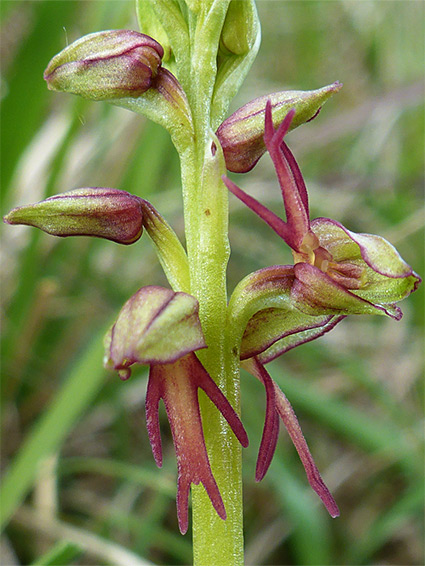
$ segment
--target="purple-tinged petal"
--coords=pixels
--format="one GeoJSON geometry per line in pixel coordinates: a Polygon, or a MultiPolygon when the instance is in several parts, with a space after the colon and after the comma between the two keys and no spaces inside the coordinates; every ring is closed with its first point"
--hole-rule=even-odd
{"type": "Polygon", "coordinates": [[[176,293],[169,289],[156,286],[148,286],[140,289],[126,302],[119,314],[116,322],[105,340],[105,365],[110,368],[121,370],[128,368],[134,363],[145,364],[170,363],[190,352],[206,347],[198,314],[199,305],[197,300],[190,295],[180,292],[176,293]]]}
{"type": "Polygon", "coordinates": [[[337,504],[323,481],[311,454],[294,411],[289,401],[275,382],[273,382],[275,391],[276,409],[286,428],[299,455],[305,470],[310,485],[321,499],[332,518],[338,517],[340,513],[337,504]]]}
{"type": "Polygon", "coordinates": [[[291,288],[295,277],[293,265],[274,265],[256,271],[246,276],[238,286],[240,289],[239,294],[243,293],[247,295],[247,297],[267,291],[274,292],[283,295],[288,295],[291,288]]]}
{"type": "Polygon", "coordinates": [[[315,266],[305,263],[299,263],[294,266],[295,279],[291,291],[291,298],[295,307],[307,314],[314,315],[333,314],[337,315],[360,314],[378,314],[387,315],[398,320],[400,316],[399,310],[394,310],[393,305],[384,306],[370,302],[356,295],[348,290],[343,286],[333,280],[325,273],[315,266]]]}
{"type": "Polygon", "coordinates": [[[205,444],[198,400],[198,387],[203,390],[220,411],[243,446],[249,445],[246,432],[238,416],[225,397],[194,354],[191,353],[172,363],[153,365],[151,367],[146,398],[146,413],[148,433],[156,463],[161,466],[162,458],[158,411],[159,400],[163,398],[172,433],[177,458],[178,472],[177,510],[180,530],[184,535],[188,526],[188,497],[191,483],[196,485],[203,484],[216,511],[223,520],[227,517],[222,499],[211,469],[205,444]]]}
{"type": "MultiPolygon", "coordinates": [[[[271,266],[252,273],[245,277],[237,286],[233,292],[229,302],[228,311],[228,321],[233,333],[239,336],[237,340],[241,340],[249,320],[258,312],[268,308],[275,307],[287,310],[291,309],[290,300],[290,290],[294,280],[294,275],[293,266],[271,266]]],[[[252,344],[247,344],[246,349],[251,348],[252,344]]]]}
{"type": "Polygon", "coordinates": [[[250,373],[259,379],[264,385],[266,392],[266,411],[264,427],[257,460],[255,478],[257,482],[261,481],[265,475],[269,467],[275,451],[279,432],[279,417],[276,408],[274,385],[269,375],[264,368],[255,357],[242,363],[242,366],[250,373]]]}

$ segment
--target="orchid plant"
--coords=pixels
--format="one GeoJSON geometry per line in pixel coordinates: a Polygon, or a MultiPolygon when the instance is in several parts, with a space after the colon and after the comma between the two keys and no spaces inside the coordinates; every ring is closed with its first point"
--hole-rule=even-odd
{"type": "Polygon", "coordinates": [[[288,131],[316,117],[324,103],[343,86],[339,82],[313,91],[285,91],[256,98],[225,119],[228,106],[247,74],[260,45],[260,28],[254,0],[136,1],[141,31],[117,30],[93,33],[71,44],[52,59],[44,73],[48,88],[114,104],[156,121],[169,132],[180,158],[186,241],[185,248],[169,224],[148,201],[120,189],[91,187],[71,190],[32,205],[15,208],[5,218],[5,223],[33,225],[55,236],[95,236],[126,245],[135,243],[147,230],[171,288],[152,285],[139,289],[125,304],[105,339],[105,367],[115,370],[123,381],[130,377],[132,364],[144,364],[150,367],[146,398],[147,429],[156,464],[163,465],[158,409],[163,399],[173,438],[178,466],[177,513],[180,532],[187,532],[189,492],[192,485],[194,559],[197,564],[243,564],[241,449],[249,444],[241,419],[239,367],[243,367],[265,385],[266,415],[256,468],[256,480],[261,481],[271,464],[282,419],[306,470],[307,478],[333,518],[339,515],[337,504],[320,476],[289,401],[263,366],[292,348],[322,336],[349,314],[382,314],[400,320],[402,311],[394,304],[414,291],[421,280],[403,260],[392,245],[379,236],[353,233],[336,221],[326,218],[310,219],[307,190],[299,168],[284,139],[288,131]],[[239,283],[228,301],[225,274],[230,252],[228,239],[228,190],[268,224],[292,251],[295,265],[273,265],[250,274],[239,283]],[[225,172],[247,173],[267,151],[275,167],[285,207],[285,221],[240,189],[225,172]],[[208,398],[197,398],[201,388],[208,398]]]}

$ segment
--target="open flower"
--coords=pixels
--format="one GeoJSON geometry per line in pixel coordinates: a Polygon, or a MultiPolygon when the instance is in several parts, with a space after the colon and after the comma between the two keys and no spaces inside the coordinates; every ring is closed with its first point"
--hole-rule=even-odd
{"type": "Polygon", "coordinates": [[[177,510],[180,531],[184,534],[188,527],[188,497],[191,483],[203,484],[216,511],[222,519],[226,518],[225,507],[211,469],[206,449],[198,401],[198,388],[202,389],[219,410],[242,445],[247,446],[248,440],[245,430],[238,416],[196,356],[194,351],[206,347],[198,315],[198,301],[190,295],[155,286],[142,288],[126,302],[105,340],[105,366],[117,370],[122,380],[128,379],[131,374],[130,366],[135,363],[151,365],[146,398],[146,414],[148,434],[157,466],[162,466],[162,452],[158,412],[159,402],[163,399],[171,429],[177,458],[178,474],[177,510]]]}
{"type": "Polygon", "coordinates": [[[240,356],[243,366],[265,385],[267,402],[265,425],[257,463],[256,480],[262,480],[270,464],[277,441],[279,416],[284,423],[299,454],[311,485],[318,494],[333,517],[339,514],[336,504],[321,478],[312,458],[290,403],[265,370],[264,365],[295,346],[317,338],[330,330],[348,314],[382,314],[399,320],[403,312],[394,304],[407,296],[417,288],[420,279],[403,260],[391,244],[379,236],[353,233],[336,221],[326,218],[320,218],[310,221],[307,190],[295,159],[283,139],[290,127],[295,111],[291,110],[275,132],[272,120],[270,100],[266,105],[264,142],[274,164],[281,189],[286,213],[286,221],[281,219],[255,199],[245,193],[227,177],[222,178],[228,189],[267,223],[292,249],[295,265],[278,265],[260,270],[246,277],[237,287],[230,302],[231,317],[243,329],[240,356]]]}
{"type": "Polygon", "coordinates": [[[286,214],[286,222],[256,200],[245,193],[228,178],[223,179],[229,190],[264,220],[292,248],[294,259],[293,273],[294,279],[291,289],[291,296],[294,306],[306,314],[318,315],[329,314],[386,314],[398,320],[403,314],[394,303],[404,298],[417,288],[420,279],[403,260],[391,244],[379,236],[367,234],[355,234],[336,221],[326,218],[318,218],[310,222],[307,191],[299,168],[290,150],[283,140],[294,116],[294,111],[290,110],[276,132],[273,126],[271,115],[271,106],[269,102],[266,109],[265,132],[264,141],[275,166],[282,193],[286,214]]]}

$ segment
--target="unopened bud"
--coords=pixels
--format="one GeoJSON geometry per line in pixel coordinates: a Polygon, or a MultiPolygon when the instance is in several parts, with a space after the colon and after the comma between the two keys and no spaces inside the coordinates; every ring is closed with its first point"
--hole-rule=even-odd
{"type": "Polygon", "coordinates": [[[255,165],[266,150],[264,140],[265,109],[268,99],[272,104],[272,115],[275,128],[281,123],[289,111],[294,108],[296,112],[291,124],[291,130],[315,117],[327,99],[340,90],[342,86],[338,81],[330,85],[313,91],[287,91],[266,95],[255,99],[240,108],[222,123],[217,130],[216,134],[222,146],[227,168],[231,172],[242,173],[250,171],[255,165]]]}
{"type": "Polygon", "coordinates": [[[227,12],[221,35],[221,44],[227,51],[236,55],[243,55],[251,49],[255,42],[258,34],[255,5],[253,6],[252,0],[231,0],[227,12]]]}
{"type": "Polygon", "coordinates": [[[34,226],[52,235],[62,237],[82,235],[104,238],[123,244],[131,244],[139,239],[143,230],[143,217],[140,198],[118,189],[100,188],[81,188],[57,195],[35,204],[15,208],[8,215],[4,217],[4,221],[9,224],[20,224],[34,226]]]}
{"type": "Polygon", "coordinates": [[[163,49],[160,44],[149,36],[130,30],[110,30],[87,35],[71,44],[52,59],[45,71],[44,76],[50,90],[62,91],[80,95],[93,100],[108,100],[127,97],[138,97],[149,89],[160,67],[163,54],[163,49]]]}

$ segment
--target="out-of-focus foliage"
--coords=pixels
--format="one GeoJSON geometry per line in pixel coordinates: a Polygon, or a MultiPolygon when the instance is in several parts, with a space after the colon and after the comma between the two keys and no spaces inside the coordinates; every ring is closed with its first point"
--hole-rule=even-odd
{"type": "MultiPolygon", "coordinates": [[[[1,507],[13,516],[1,540],[6,564],[51,563],[59,555],[62,564],[186,564],[191,561],[190,535],[179,536],[175,514],[175,458],[165,456],[163,471],[156,470],[150,450],[144,419],[145,371],[141,369],[125,384],[102,370],[102,335],[126,299],[144,284],[166,284],[147,237],[130,247],[82,238],[59,240],[30,228],[2,226],[3,349],[2,354],[2,463],[7,490],[1,507]]],[[[401,304],[405,314],[401,322],[359,316],[345,320],[326,337],[291,351],[270,366],[271,373],[293,404],[317,462],[340,507],[342,517],[332,521],[311,494],[296,455],[282,431],[277,453],[264,481],[254,484],[254,468],[264,413],[261,386],[243,372],[242,379],[243,419],[252,443],[244,452],[246,564],[364,564],[415,565],[423,563],[422,528],[423,505],[422,360],[423,293],[419,291],[401,304]]],[[[253,97],[283,89],[314,89],[339,79],[345,86],[316,119],[289,135],[287,140],[303,171],[310,193],[312,216],[334,217],[353,231],[378,233],[396,245],[404,259],[423,275],[423,135],[424,3],[412,1],[273,1],[258,1],[263,33],[262,47],[253,69],[233,105],[232,112],[253,97]]],[[[47,91],[41,74],[52,56],[70,42],[87,33],[110,28],[137,28],[133,1],[14,1],[2,0],[2,214],[13,207],[81,186],[107,186],[127,190],[151,201],[181,235],[183,226],[177,156],[165,131],[124,110],[47,91]]],[[[229,288],[251,270],[291,260],[277,236],[231,197],[231,260],[229,268],[229,288]]],[[[255,170],[243,177],[244,189],[281,214],[280,195],[270,160],[265,156],[255,170]]],[[[170,434],[165,426],[165,455],[173,451],[170,434]]]]}

